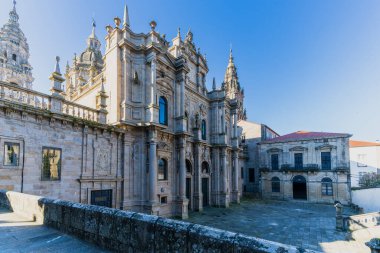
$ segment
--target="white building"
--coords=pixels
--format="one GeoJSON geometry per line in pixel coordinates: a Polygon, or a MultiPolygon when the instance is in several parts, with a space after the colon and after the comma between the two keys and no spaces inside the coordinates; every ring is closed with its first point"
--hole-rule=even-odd
{"type": "Polygon", "coordinates": [[[380,143],[372,142],[361,141],[357,141],[351,140],[350,143],[350,157],[351,177],[351,181],[352,187],[359,187],[365,185],[365,175],[372,174],[380,174],[380,143]]]}

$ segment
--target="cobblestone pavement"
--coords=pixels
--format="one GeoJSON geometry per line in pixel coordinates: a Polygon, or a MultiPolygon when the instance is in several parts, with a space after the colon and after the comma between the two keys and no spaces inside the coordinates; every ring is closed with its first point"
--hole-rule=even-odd
{"type": "MultiPolygon", "coordinates": [[[[332,205],[314,204],[303,202],[270,201],[256,200],[249,200],[245,199],[238,205],[233,205],[229,208],[225,209],[219,208],[205,208],[203,212],[194,212],[190,213],[189,221],[194,223],[206,225],[235,232],[241,233],[273,241],[297,246],[328,253],[368,253],[371,251],[362,242],[346,241],[347,234],[343,232],[337,232],[335,229],[335,207],[332,205]]],[[[350,213],[350,210],[345,210],[346,213],[350,213]]]]}
{"type": "Polygon", "coordinates": [[[30,221],[5,209],[0,209],[0,253],[31,252],[45,253],[50,252],[68,253],[79,252],[92,252],[96,253],[101,252],[108,252],[90,244],[89,244],[74,237],[62,233],[54,229],[37,224],[36,222],[30,221]]]}

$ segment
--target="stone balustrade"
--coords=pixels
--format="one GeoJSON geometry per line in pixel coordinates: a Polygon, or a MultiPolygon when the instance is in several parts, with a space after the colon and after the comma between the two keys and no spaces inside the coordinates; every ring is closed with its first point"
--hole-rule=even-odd
{"type": "Polygon", "coordinates": [[[378,226],[380,225],[380,212],[372,212],[374,213],[370,213],[355,215],[343,217],[343,226],[344,230],[349,231],[354,231],[373,227],[378,226]]]}
{"type": "MultiPolygon", "coordinates": [[[[52,108],[52,100],[52,96],[44,94],[43,93],[28,89],[13,84],[0,81],[0,100],[6,101],[32,107],[36,109],[51,110],[52,108]]],[[[62,106],[59,112],[66,115],[75,117],[80,118],[86,120],[93,121],[101,123],[106,123],[105,119],[106,115],[100,115],[103,113],[98,110],[78,104],[62,99],[62,106]]]]}
{"type": "Polygon", "coordinates": [[[227,253],[231,252],[270,253],[284,252],[289,253],[313,253],[317,252],[252,237],[240,234],[191,223],[138,213],[109,208],[88,205],[55,199],[51,199],[15,192],[0,190],[0,205],[17,213],[45,225],[50,226],[106,248],[120,252],[220,252],[227,253]]]}

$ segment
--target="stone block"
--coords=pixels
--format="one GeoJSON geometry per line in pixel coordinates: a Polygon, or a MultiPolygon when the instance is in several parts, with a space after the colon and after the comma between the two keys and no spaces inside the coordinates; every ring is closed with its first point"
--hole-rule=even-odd
{"type": "Polygon", "coordinates": [[[61,207],[61,218],[58,222],[60,226],[59,229],[62,231],[66,232],[70,232],[70,222],[71,212],[71,208],[74,203],[69,201],[60,200],[57,202],[55,202],[56,205],[61,207]]]}
{"type": "Polygon", "coordinates": [[[119,211],[115,213],[113,219],[113,223],[116,225],[112,227],[111,232],[111,236],[117,239],[117,241],[121,244],[118,246],[122,248],[129,247],[130,247],[131,233],[131,217],[137,213],[126,211],[120,211],[119,209],[119,211]]]}
{"type": "Polygon", "coordinates": [[[179,221],[163,218],[158,218],[156,225],[154,239],[155,237],[155,252],[160,252],[164,253],[169,252],[176,252],[180,253],[183,252],[187,252],[187,232],[189,227],[193,226],[191,223],[179,221]]]}
{"type": "Polygon", "coordinates": [[[205,226],[199,225],[194,225],[189,228],[188,238],[189,250],[191,252],[213,252],[234,253],[234,241],[237,234],[235,233],[222,230],[205,226]]]}
{"type": "Polygon", "coordinates": [[[101,213],[101,209],[103,208],[96,206],[94,206],[88,205],[85,211],[84,226],[84,235],[85,239],[91,242],[97,243],[99,232],[99,224],[101,213]]]}
{"type": "Polygon", "coordinates": [[[46,225],[51,226],[51,225],[55,226],[52,223],[51,217],[53,214],[53,210],[52,212],[54,199],[44,198],[42,198],[38,200],[38,204],[40,207],[42,212],[43,218],[43,224],[46,225]]]}
{"type": "Polygon", "coordinates": [[[87,205],[82,204],[78,203],[74,203],[71,207],[70,223],[70,227],[71,231],[79,237],[82,238],[84,238],[85,225],[85,210],[87,209],[87,205]]]}
{"type": "Polygon", "coordinates": [[[131,217],[131,246],[134,252],[153,252],[154,250],[155,240],[154,236],[155,232],[155,224],[159,217],[155,216],[149,215],[137,213],[131,217]]]}
{"type": "Polygon", "coordinates": [[[107,208],[102,208],[99,218],[99,235],[105,237],[110,237],[112,233],[110,232],[113,230],[113,226],[119,225],[113,222],[114,216],[118,211],[117,209],[107,208]]]}
{"type": "Polygon", "coordinates": [[[10,203],[6,193],[8,192],[5,190],[0,190],[0,206],[10,209],[10,203]]]}

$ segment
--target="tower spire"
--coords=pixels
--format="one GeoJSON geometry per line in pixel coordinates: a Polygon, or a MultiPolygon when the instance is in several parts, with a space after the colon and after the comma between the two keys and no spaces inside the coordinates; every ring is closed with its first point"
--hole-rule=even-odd
{"type": "Polygon", "coordinates": [[[13,0],[13,7],[12,12],[11,10],[9,14],[10,18],[9,21],[12,23],[17,23],[19,18],[19,17],[16,11],[16,0],[13,0]]]}
{"type": "Polygon", "coordinates": [[[232,45],[231,43],[230,47],[229,62],[229,63],[234,64],[233,60],[232,45]]]}
{"type": "Polygon", "coordinates": [[[124,11],[123,26],[125,27],[129,27],[130,25],[129,15],[128,10],[127,4],[125,4],[124,11]]]}
{"type": "Polygon", "coordinates": [[[92,30],[91,37],[94,38],[96,37],[95,33],[96,23],[93,17],[92,22],[92,30]]]}

